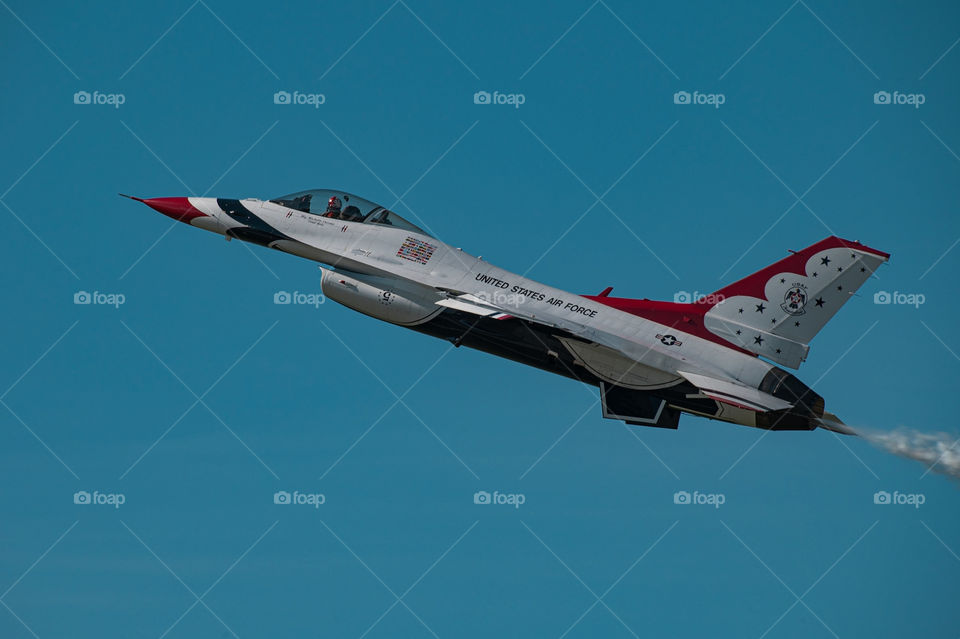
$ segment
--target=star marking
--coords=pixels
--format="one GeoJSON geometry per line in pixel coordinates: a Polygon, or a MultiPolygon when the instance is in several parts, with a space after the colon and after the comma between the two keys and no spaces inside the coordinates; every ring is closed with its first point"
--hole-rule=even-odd
{"type": "Polygon", "coordinates": [[[816,307],[823,307],[824,303],[824,301],[821,296],[820,298],[817,298],[815,302],[816,307]]]}
{"type": "Polygon", "coordinates": [[[828,256],[824,256],[826,257],[821,258],[821,264],[824,265],[829,265],[830,261],[831,261],[829,257],[828,256]]]}
{"type": "Polygon", "coordinates": [[[838,291],[842,291],[842,286],[839,286],[838,284],[837,289],[838,291]]]}
{"type": "Polygon", "coordinates": [[[762,314],[765,309],[765,307],[762,303],[758,305],[756,305],[756,311],[754,312],[758,312],[762,314]]]}
{"type": "Polygon", "coordinates": [[[758,345],[762,345],[763,339],[761,336],[757,336],[755,337],[754,338],[754,343],[758,345]]]}
{"type": "Polygon", "coordinates": [[[864,272],[866,271],[865,267],[861,267],[860,270],[860,272],[864,272]]]}
{"type": "Polygon", "coordinates": [[[771,323],[775,324],[777,319],[773,318],[771,319],[771,323]]]}
{"type": "Polygon", "coordinates": [[[842,271],[842,267],[837,267],[837,271],[840,272],[842,271]]]}
{"type": "Polygon", "coordinates": [[[779,349],[776,349],[776,353],[779,354],[781,353],[781,349],[777,348],[779,349]]]}
{"type": "Polygon", "coordinates": [[[817,271],[816,273],[815,271],[812,275],[813,277],[817,277],[818,275],[817,271]]]}
{"type": "Polygon", "coordinates": [[[741,307],[739,310],[738,308],[738,313],[742,314],[744,311],[743,307],[742,309],[741,307]]]}
{"type": "Polygon", "coordinates": [[[799,321],[795,321],[795,327],[799,327],[800,325],[799,321]]]}
{"type": "Polygon", "coordinates": [[[738,329],[736,332],[737,335],[741,335],[742,331],[743,330],[738,329]]]}
{"type": "Polygon", "coordinates": [[[780,283],[785,283],[785,279],[783,278],[781,278],[780,281],[780,283]]]}

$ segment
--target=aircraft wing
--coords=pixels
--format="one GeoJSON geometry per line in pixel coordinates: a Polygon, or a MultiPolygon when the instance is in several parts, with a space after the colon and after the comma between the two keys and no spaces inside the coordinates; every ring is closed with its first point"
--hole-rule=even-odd
{"type": "Polygon", "coordinates": [[[462,311],[484,317],[493,316],[499,316],[494,319],[502,319],[510,317],[499,308],[471,294],[460,294],[462,295],[451,296],[438,301],[437,305],[462,311]]]}
{"type": "MultiPolygon", "coordinates": [[[[694,385],[706,396],[721,402],[750,410],[763,412],[790,409],[794,404],[754,388],[726,380],[713,378],[702,374],[679,371],[678,374],[694,385]]],[[[554,323],[496,305],[478,297],[469,294],[449,295],[436,303],[441,306],[495,319],[517,318],[583,335],[589,334],[590,340],[613,349],[632,359],[620,346],[612,336],[571,322],[554,323]]]]}
{"type": "Polygon", "coordinates": [[[454,292],[446,290],[446,297],[436,302],[437,305],[499,320],[506,320],[514,318],[560,330],[610,348],[622,354],[632,360],[636,359],[624,350],[624,340],[609,333],[590,327],[578,322],[555,318],[548,320],[530,313],[526,313],[515,307],[501,306],[471,294],[454,292]]]}
{"type": "Polygon", "coordinates": [[[534,315],[524,313],[499,306],[471,294],[461,294],[459,295],[451,295],[437,302],[437,305],[474,314],[483,317],[491,317],[495,319],[505,319],[516,318],[525,320],[554,328],[559,328],[576,333],[582,332],[585,327],[564,321],[563,325],[538,318],[534,315]]]}

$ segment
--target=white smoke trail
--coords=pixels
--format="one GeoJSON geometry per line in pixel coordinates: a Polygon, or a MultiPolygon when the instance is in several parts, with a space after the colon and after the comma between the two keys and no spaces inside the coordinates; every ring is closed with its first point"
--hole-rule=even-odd
{"type": "Polygon", "coordinates": [[[960,439],[943,432],[927,433],[907,428],[900,428],[887,432],[862,429],[855,429],[855,433],[882,449],[899,456],[921,462],[934,472],[960,480],[960,439]]]}

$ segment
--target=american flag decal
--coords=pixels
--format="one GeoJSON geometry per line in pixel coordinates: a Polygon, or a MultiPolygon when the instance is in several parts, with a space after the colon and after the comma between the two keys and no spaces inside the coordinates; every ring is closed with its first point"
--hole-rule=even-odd
{"type": "Polygon", "coordinates": [[[397,252],[398,257],[422,264],[426,264],[431,257],[436,247],[424,241],[408,236],[397,252]]]}

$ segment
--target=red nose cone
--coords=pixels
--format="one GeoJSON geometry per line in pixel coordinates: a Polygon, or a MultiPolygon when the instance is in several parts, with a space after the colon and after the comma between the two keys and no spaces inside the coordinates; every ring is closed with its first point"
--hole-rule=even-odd
{"type": "Polygon", "coordinates": [[[166,198],[154,198],[141,200],[146,204],[157,211],[172,218],[189,224],[194,218],[207,216],[191,205],[188,198],[184,197],[168,197],[166,198]]]}
{"type": "Polygon", "coordinates": [[[206,215],[191,205],[188,198],[184,197],[176,197],[144,199],[123,194],[119,195],[142,202],[146,204],[155,210],[176,220],[190,224],[193,219],[200,217],[205,217],[206,215]]]}

